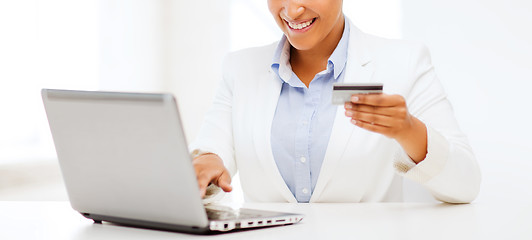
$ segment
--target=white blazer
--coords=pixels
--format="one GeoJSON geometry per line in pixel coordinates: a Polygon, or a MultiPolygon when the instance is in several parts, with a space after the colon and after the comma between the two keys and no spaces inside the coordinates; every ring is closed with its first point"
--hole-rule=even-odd
{"type": "MultiPolygon", "coordinates": [[[[343,106],[339,106],[319,177],[310,202],[357,202],[380,201],[402,201],[402,176],[424,185],[437,200],[454,203],[471,202],[478,195],[480,182],[480,171],[466,137],[460,130],[454,117],[452,108],[436,75],[427,48],[420,44],[397,40],[385,39],[365,34],[350,22],[351,26],[344,82],[384,82],[384,93],[399,94],[406,98],[409,111],[426,124],[428,133],[428,153],[425,160],[416,166],[395,140],[362,129],[350,123],[349,118],[345,116],[343,106]]],[[[245,200],[252,202],[297,202],[281,176],[274,160],[270,140],[271,128],[282,84],[271,69],[272,59],[277,43],[268,46],[248,49],[229,54],[225,60],[223,78],[211,108],[206,115],[200,131],[196,139],[189,147],[193,156],[207,152],[218,154],[232,175],[239,171],[245,200]]]]}

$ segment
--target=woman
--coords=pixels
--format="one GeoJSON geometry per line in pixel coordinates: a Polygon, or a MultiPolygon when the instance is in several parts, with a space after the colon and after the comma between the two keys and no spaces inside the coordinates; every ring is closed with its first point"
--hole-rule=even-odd
{"type": "Polygon", "coordinates": [[[232,190],[230,180],[238,168],[246,201],[274,202],[333,202],[402,201],[402,176],[425,185],[436,199],[446,202],[459,203],[472,202],[479,192],[480,171],[465,135],[459,130],[449,102],[435,74],[427,48],[419,44],[380,38],[363,33],[344,17],[342,10],[343,0],[268,0],[269,9],[284,35],[280,42],[268,46],[244,50],[230,54],[225,61],[223,80],[214,101],[196,140],[190,147],[194,157],[193,161],[202,195],[211,183],[227,192],[232,190]],[[377,82],[384,84],[384,94],[356,95],[340,109],[331,104],[332,85],[336,82],[357,83],[377,82]]]}

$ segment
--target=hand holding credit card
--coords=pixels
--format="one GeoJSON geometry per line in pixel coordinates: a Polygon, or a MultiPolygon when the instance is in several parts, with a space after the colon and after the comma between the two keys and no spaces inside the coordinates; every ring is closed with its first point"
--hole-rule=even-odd
{"type": "Polygon", "coordinates": [[[383,87],[383,83],[335,83],[333,85],[332,100],[332,104],[342,105],[346,102],[350,102],[351,96],[355,94],[375,94],[382,93],[383,87]]]}

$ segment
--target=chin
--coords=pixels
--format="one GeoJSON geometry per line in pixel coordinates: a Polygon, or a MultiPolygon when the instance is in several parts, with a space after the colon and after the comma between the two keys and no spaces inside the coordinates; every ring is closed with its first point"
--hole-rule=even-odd
{"type": "Polygon", "coordinates": [[[305,51],[305,50],[309,50],[315,47],[316,45],[316,43],[307,39],[292,39],[289,37],[287,37],[289,42],[290,42],[291,46],[298,50],[305,51]]]}

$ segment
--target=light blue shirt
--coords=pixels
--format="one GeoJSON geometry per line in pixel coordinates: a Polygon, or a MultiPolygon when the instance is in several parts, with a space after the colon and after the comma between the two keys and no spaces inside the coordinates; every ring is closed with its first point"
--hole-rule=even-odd
{"type": "Polygon", "coordinates": [[[274,158],[281,175],[298,202],[309,202],[317,181],[328,144],[337,109],[337,106],[331,104],[333,82],[342,82],[347,58],[347,50],[349,34],[349,25],[346,21],[341,40],[328,60],[327,69],[315,75],[307,88],[293,72],[289,61],[290,57],[290,45],[285,36],[281,39],[276,50],[271,68],[283,83],[272,125],[271,140],[272,149],[274,158]]]}

